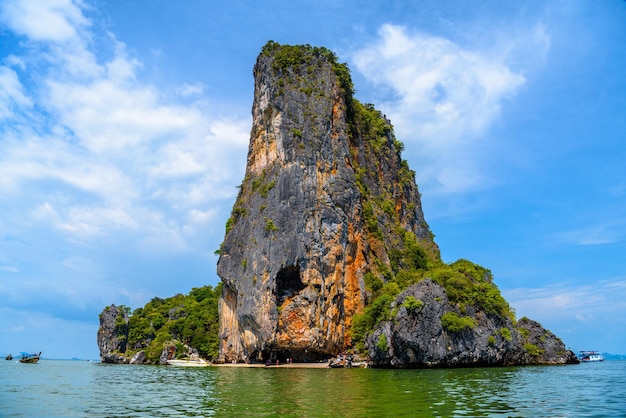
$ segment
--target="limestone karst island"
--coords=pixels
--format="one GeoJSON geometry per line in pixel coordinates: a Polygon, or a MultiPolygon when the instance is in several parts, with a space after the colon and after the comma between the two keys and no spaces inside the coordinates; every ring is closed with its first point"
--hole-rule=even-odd
{"type": "Polygon", "coordinates": [[[576,355],[556,336],[529,318],[518,319],[495,285],[490,270],[464,259],[444,264],[424,215],[414,173],[400,155],[404,145],[395,138],[392,123],[372,105],[355,100],[349,69],[330,51],[321,47],[281,45],[271,41],[263,47],[255,65],[252,122],[246,172],[226,225],[217,268],[222,284],[192,289],[188,295],[178,295],[165,299],[156,298],[131,313],[130,307],[110,305],[101,314],[97,341],[102,361],[116,363],[165,364],[169,359],[196,356],[218,363],[325,362],[340,355],[349,355],[374,367],[456,367],[578,363],[576,355]]]}

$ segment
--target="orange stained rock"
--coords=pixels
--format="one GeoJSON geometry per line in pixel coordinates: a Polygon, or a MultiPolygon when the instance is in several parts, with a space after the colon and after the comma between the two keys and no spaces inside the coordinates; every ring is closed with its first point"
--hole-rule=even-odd
{"type": "MultiPolygon", "coordinates": [[[[351,328],[352,316],[357,313],[362,311],[364,307],[364,301],[362,293],[361,284],[359,279],[360,274],[367,265],[364,255],[366,250],[363,247],[363,241],[361,233],[354,230],[353,223],[348,223],[349,241],[356,244],[355,254],[353,259],[346,259],[345,275],[344,279],[345,285],[344,309],[345,315],[345,327],[347,331],[351,328]]],[[[344,336],[344,344],[349,347],[351,342],[348,331],[344,336]]]]}
{"type": "Polygon", "coordinates": [[[345,116],[345,112],[343,112],[343,101],[335,101],[333,104],[332,114],[331,121],[331,137],[333,140],[338,139],[339,133],[334,129],[337,123],[344,114],[345,116]]]}
{"type": "Polygon", "coordinates": [[[273,137],[270,139],[266,132],[262,130],[257,138],[253,142],[252,147],[252,151],[250,154],[250,160],[248,164],[251,172],[258,174],[266,167],[278,157],[276,142],[273,137]]]}

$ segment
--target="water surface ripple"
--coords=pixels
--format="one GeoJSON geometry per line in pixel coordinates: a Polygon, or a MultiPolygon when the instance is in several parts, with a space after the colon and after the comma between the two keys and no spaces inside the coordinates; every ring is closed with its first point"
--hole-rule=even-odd
{"type": "Polygon", "coordinates": [[[304,417],[344,416],[357,417],[388,416],[486,417],[626,417],[626,400],[623,396],[623,389],[626,385],[626,361],[608,361],[590,364],[544,367],[494,368],[425,370],[232,368],[214,368],[192,369],[158,366],[107,365],[95,362],[52,360],[43,359],[39,364],[30,365],[9,361],[0,362],[0,417],[206,417],[217,416],[304,417]]]}

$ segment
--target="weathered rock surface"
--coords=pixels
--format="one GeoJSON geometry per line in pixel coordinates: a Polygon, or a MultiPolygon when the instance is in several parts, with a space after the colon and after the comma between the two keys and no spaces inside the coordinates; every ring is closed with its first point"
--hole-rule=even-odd
{"type": "Polygon", "coordinates": [[[523,318],[515,325],[511,319],[489,314],[471,308],[462,313],[450,303],[443,287],[433,281],[426,279],[406,289],[394,300],[395,314],[391,320],[381,322],[377,328],[367,339],[367,346],[372,366],[379,367],[454,367],[537,364],[555,364],[578,363],[575,354],[566,348],[561,340],[535,322],[523,318]],[[470,317],[476,321],[474,327],[455,332],[448,331],[442,324],[442,316],[448,312],[470,317]],[[410,310],[402,304],[409,297],[422,302],[417,309],[410,310]]]}
{"type": "Polygon", "coordinates": [[[517,323],[519,331],[525,343],[531,345],[526,354],[527,363],[532,364],[577,364],[581,362],[576,355],[570,350],[566,350],[564,344],[561,339],[548,330],[544,329],[538,322],[525,318],[521,318],[517,323]],[[532,354],[536,351],[537,355],[532,354]],[[533,347],[538,348],[535,351],[533,347]]]}
{"type": "Polygon", "coordinates": [[[128,339],[128,323],[129,319],[128,314],[125,310],[114,305],[110,305],[104,309],[100,316],[100,325],[97,336],[97,343],[99,348],[101,361],[107,363],[128,363],[129,359],[122,354],[126,352],[126,343],[128,339]]]}
{"type": "Polygon", "coordinates": [[[365,298],[363,275],[373,268],[373,251],[382,259],[388,259],[384,244],[370,240],[364,228],[362,199],[357,177],[361,175],[361,188],[370,186],[370,192],[382,194],[381,183],[393,198],[392,210],[401,218],[402,225],[436,249],[423,216],[415,181],[400,185],[398,179],[401,163],[399,152],[389,145],[393,140],[390,124],[383,138],[385,153],[378,156],[365,152],[361,138],[350,129],[351,120],[348,114],[349,89],[342,85],[327,54],[310,50],[305,51],[307,58],[293,66],[279,67],[275,52],[260,55],[254,68],[255,90],[252,113],[253,120],[246,172],[222,248],[217,270],[225,286],[220,303],[221,355],[227,361],[256,361],[273,353],[298,360],[310,360],[338,353],[350,344],[348,332],[352,315],[363,309],[365,298]]]}
{"type": "MultiPolygon", "coordinates": [[[[216,271],[224,284],[219,306],[220,322],[220,361],[254,362],[276,357],[298,361],[328,358],[351,347],[350,331],[354,315],[362,312],[373,294],[397,275],[427,270],[432,263],[441,264],[438,248],[423,215],[420,197],[413,173],[400,155],[402,144],[396,141],[390,122],[370,105],[363,105],[352,98],[352,86],[347,67],[337,63],[335,55],[326,49],[307,46],[282,46],[269,41],[254,64],[254,96],[250,142],[245,176],[227,226],[216,271]]],[[[577,362],[575,357],[556,337],[532,321],[520,320],[517,325],[505,315],[490,314],[474,306],[450,303],[443,287],[427,278],[405,290],[396,298],[393,320],[380,322],[365,342],[374,367],[438,367],[577,362]],[[473,326],[453,332],[443,327],[442,316],[452,312],[470,319],[473,326]],[[402,306],[408,296],[422,302],[419,309],[402,306]]]]}
{"type": "Polygon", "coordinates": [[[221,292],[209,286],[193,289],[187,297],[179,294],[167,299],[154,298],[142,308],[135,309],[130,317],[130,307],[112,305],[104,308],[100,316],[100,325],[97,337],[102,362],[132,364],[166,364],[167,360],[192,355],[213,358],[217,353],[216,346],[218,331],[217,299],[221,292]],[[202,352],[191,343],[214,353],[207,356],[207,351],[202,352]]]}
{"type": "Polygon", "coordinates": [[[129,364],[145,364],[147,360],[147,356],[145,351],[142,350],[134,354],[129,362],[129,364]]]}
{"type": "MultiPolygon", "coordinates": [[[[516,321],[485,268],[474,268],[469,261],[453,266],[443,263],[424,216],[414,174],[400,155],[403,145],[395,139],[391,123],[371,105],[364,105],[353,99],[349,72],[329,50],[307,46],[283,46],[270,42],[265,46],[254,67],[255,92],[252,113],[252,124],[245,176],[228,222],[216,271],[224,284],[219,304],[219,362],[257,362],[272,359],[303,361],[326,359],[352,348],[351,330],[359,331],[358,346],[364,343],[372,367],[456,367],[502,365],[578,363],[577,357],[553,334],[527,318],[516,321]]],[[[127,347],[129,332],[128,308],[111,305],[101,313],[98,341],[102,362],[139,364],[164,363],[181,348],[178,332],[172,331],[171,340],[155,339],[155,330],[165,322],[185,319],[187,314],[183,305],[170,308],[154,326],[151,319],[140,326],[153,329],[127,347]]],[[[190,355],[199,351],[183,343],[182,347],[190,355]]]]}

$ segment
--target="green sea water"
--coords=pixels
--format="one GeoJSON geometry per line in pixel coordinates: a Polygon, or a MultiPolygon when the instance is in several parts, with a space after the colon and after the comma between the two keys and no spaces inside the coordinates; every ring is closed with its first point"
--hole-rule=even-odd
{"type": "Polygon", "coordinates": [[[6,360],[0,363],[0,417],[174,417],[208,416],[315,417],[331,416],[350,417],[432,417],[475,417],[492,416],[515,417],[626,417],[626,361],[607,361],[600,363],[560,366],[424,370],[235,368],[178,368],[167,366],[143,366],[109,365],[96,362],[53,360],[43,360],[33,366],[6,360]]]}

